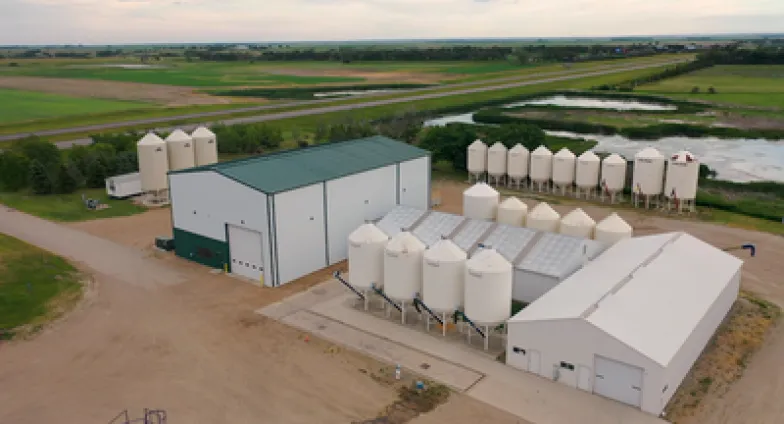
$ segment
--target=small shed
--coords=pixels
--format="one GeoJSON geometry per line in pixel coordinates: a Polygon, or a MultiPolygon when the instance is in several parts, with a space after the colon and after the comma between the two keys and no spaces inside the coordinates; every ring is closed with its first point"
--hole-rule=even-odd
{"type": "Polygon", "coordinates": [[[142,185],[141,175],[139,172],[135,172],[107,178],[105,181],[107,193],[111,198],[119,199],[123,199],[141,194],[143,192],[142,185]]]}

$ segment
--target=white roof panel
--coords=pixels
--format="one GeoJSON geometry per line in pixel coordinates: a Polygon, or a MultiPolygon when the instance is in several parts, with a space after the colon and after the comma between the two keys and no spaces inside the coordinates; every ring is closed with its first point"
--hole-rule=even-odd
{"type": "Polygon", "coordinates": [[[517,257],[535,236],[537,232],[531,229],[506,225],[500,225],[491,232],[491,233],[483,242],[483,244],[496,250],[510,262],[513,262],[517,257]]]}
{"type": "Polygon", "coordinates": [[[462,216],[439,212],[432,212],[413,230],[413,234],[429,247],[434,244],[442,238],[450,235],[466,218],[462,216]]]}
{"type": "Polygon", "coordinates": [[[493,222],[470,219],[461,230],[453,239],[453,242],[459,246],[464,251],[468,252],[475,243],[479,241],[480,237],[494,224],[493,222]]]}
{"type": "Polygon", "coordinates": [[[743,261],[685,233],[670,233],[661,235],[642,237],[621,241],[516,315],[510,321],[530,321],[578,318],[585,320],[663,366],[667,366],[730,280],[740,269],[743,261]]]}
{"type": "Polygon", "coordinates": [[[576,270],[582,262],[584,253],[591,259],[601,252],[603,247],[600,243],[591,240],[553,233],[544,233],[540,240],[534,246],[516,265],[517,269],[533,272],[559,278],[564,278],[576,270]]]}
{"type": "Polygon", "coordinates": [[[406,206],[396,206],[375,225],[384,232],[391,238],[401,232],[403,228],[409,229],[425,212],[425,211],[406,206]]]}

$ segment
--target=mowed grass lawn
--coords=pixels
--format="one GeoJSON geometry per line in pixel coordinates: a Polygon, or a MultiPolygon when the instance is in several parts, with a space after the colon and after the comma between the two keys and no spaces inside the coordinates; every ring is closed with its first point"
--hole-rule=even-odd
{"type": "Polygon", "coordinates": [[[11,339],[18,333],[36,332],[43,323],[60,315],[72,306],[81,296],[80,276],[76,269],[62,258],[27,244],[17,239],[0,234],[0,339],[11,339]]]}
{"type": "Polygon", "coordinates": [[[133,204],[130,200],[118,200],[110,199],[106,194],[104,189],[84,189],[71,194],[36,196],[28,192],[0,192],[0,203],[17,210],[43,218],[56,221],[69,222],[83,221],[95,219],[134,215],[146,211],[145,207],[133,204]],[[100,210],[88,210],[82,199],[82,195],[99,201],[110,206],[109,208],[100,210]]]}
{"type": "Polygon", "coordinates": [[[653,94],[666,95],[683,98],[689,98],[751,106],[784,108],[784,65],[723,65],[710,68],[654,84],[642,86],[639,92],[648,92],[653,94]],[[690,94],[694,86],[701,88],[699,94],[690,94]],[[707,94],[709,87],[715,87],[717,94],[707,94]]]}
{"type": "Polygon", "coordinates": [[[0,124],[7,123],[68,116],[132,110],[151,106],[140,102],[118,101],[86,98],[81,98],[36,92],[0,88],[0,124]]]}

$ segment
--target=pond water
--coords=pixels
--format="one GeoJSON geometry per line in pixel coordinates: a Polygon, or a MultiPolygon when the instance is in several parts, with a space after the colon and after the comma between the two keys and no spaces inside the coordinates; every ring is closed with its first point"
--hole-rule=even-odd
{"type": "Polygon", "coordinates": [[[456,123],[477,124],[473,119],[474,112],[464,114],[443,116],[438,118],[431,119],[424,122],[424,127],[444,126],[450,123],[456,123]]]}
{"type": "Polygon", "coordinates": [[[364,95],[373,94],[386,93],[398,91],[394,89],[370,89],[368,90],[337,91],[329,92],[314,93],[313,96],[317,98],[340,97],[347,97],[364,95]]]}
{"type": "Polygon", "coordinates": [[[774,141],[759,139],[723,139],[712,137],[691,138],[685,137],[668,137],[653,141],[638,141],[619,136],[594,135],[555,131],[545,131],[550,135],[573,138],[581,138],[597,141],[597,146],[592,150],[602,152],[617,153],[629,159],[642,148],[652,146],[662,152],[665,156],[684,149],[694,153],[700,161],[716,171],[718,179],[740,182],[771,180],[784,183],[784,140],[774,141]]]}
{"type": "Polygon", "coordinates": [[[116,68],[130,70],[139,70],[160,69],[164,69],[168,67],[164,65],[138,64],[97,64],[95,65],[88,65],[74,66],[77,68],[116,68]]]}
{"type": "Polygon", "coordinates": [[[514,103],[503,106],[505,108],[509,108],[528,105],[549,105],[562,107],[579,108],[593,108],[623,111],[639,110],[644,111],[673,111],[678,110],[676,106],[670,105],[640,102],[636,100],[622,100],[574,97],[568,97],[564,95],[559,95],[540,99],[529,100],[514,103]]]}

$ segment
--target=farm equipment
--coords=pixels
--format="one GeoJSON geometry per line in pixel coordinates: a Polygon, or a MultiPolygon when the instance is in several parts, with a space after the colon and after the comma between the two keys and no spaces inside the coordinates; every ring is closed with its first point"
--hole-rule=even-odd
{"type": "Polygon", "coordinates": [[[728,252],[738,250],[749,250],[750,254],[751,257],[755,257],[756,253],[756,246],[753,244],[749,243],[738,246],[735,246],[729,247],[722,249],[723,251],[728,252]]]}
{"type": "Polygon", "coordinates": [[[143,418],[131,419],[127,410],[124,410],[107,424],[166,424],[167,420],[167,413],[163,410],[152,410],[144,409],[144,414],[143,418]]]}
{"type": "Polygon", "coordinates": [[[170,237],[159,236],[155,238],[155,247],[165,251],[172,251],[175,247],[175,243],[174,239],[170,237]]]}
{"type": "Polygon", "coordinates": [[[99,201],[94,199],[88,198],[83,194],[82,195],[82,200],[85,205],[86,208],[90,210],[95,210],[104,209],[108,207],[108,205],[103,204],[99,201]]]}

